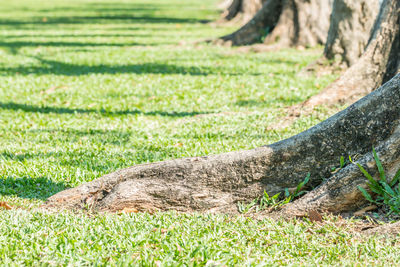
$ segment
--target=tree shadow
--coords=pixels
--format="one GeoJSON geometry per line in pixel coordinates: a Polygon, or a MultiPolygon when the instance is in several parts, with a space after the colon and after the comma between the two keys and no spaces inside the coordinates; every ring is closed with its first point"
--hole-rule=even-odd
{"type": "Polygon", "coordinates": [[[45,177],[39,177],[35,178],[27,177],[21,177],[17,178],[11,177],[7,177],[3,178],[0,178],[0,195],[15,195],[21,198],[32,199],[45,200],[51,196],[61,191],[66,189],[68,187],[62,182],[55,182],[45,177]]]}
{"type": "Polygon", "coordinates": [[[263,100],[250,99],[240,100],[236,102],[235,103],[236,106],[245,107],[266,107],[278,103],[287,105],[287,106],[295,104],[293,103],[298,103],[305,100],[299,97],[292,97],[290,98],[278,98],[280,99],[272,98],[271,99],[262,101],[263,100]]]}
{"type": "MultiPolygon", "coordinates": [[[[26,135],[35,135],[36,140],[40,142],[44,142],[48,141],[48,136],[51,135],[53,140],[65,143],[75,143],[82,142],[83,139],[86,142],[93,142],[106,144],[119,145],[123,145],[129,142],[133,133],[128,131],[114,130],[91,129],[81,130],[73,129],[69,128],[65,129],[53,129],[41,129],[21,130],[17,131],[26,135]],[[43,136],[43,139],[40,138],[43,136]]],[[[37,157],[41,157],[45,155],[42,153],[32,153],[30,152],[14,154],[7,151],[0,153],[0,157],[4,157],[3,158],[21,162],[37,157]]],[[[50,152],[45,154],[48,156],[56,156],[56,152],[50,152]]]]}
{"type": "Polygon", "coordinates": [[[47,47],[90,47],[88,46],[97,47],[118,47],[131,46],[144,45],[142,44],[132,42],[126,43],[104,42],[78,42],[56,41],[45,41],[41,42],[31,41],[7,41],[5,42],[0,42],[0,47],[8,48],[13,51],[17,51],[19,49],[23,47],[40,47],[38,46],[47,47]]]}
{"type": "Polygon", "coordinates": [[[93,109],[69,108],[60,107],[38,106],[31,105],[27,104],[22,104],[11,102],[0,102],[0,109],[17,110],[21,110],[25,112],[47,113],[66,114],[83,114],[94,113],[106,116],[127,115],[135,115],[156,116],[179,117],[195,116],[201,114],[210,114],[210,112],[198,112],[194,111],[188,112],[177,112],[157,111],[153,111],[145,112],[138,110],[107,111],[103,109],[99,110],[93,109]]]}
{"type": "MultiPolygon", "coordinates": [[[[21,74],[25,75],[32,74],[50,74],[70,76],[76,76],[92,74],[105,74],[130,73],[141,74],[145,73],[160,74],[176,74],[197,75],[206,76],[210,74],[216,74],[221,73],[221,70],[217,70],[206,67],[200,67],[191,66],[185,67],[171,64],[157,63],[148,63],[124,65],[97,65],[91,66],[68,63],[36,57],[33,57],[45,66],[30,66],[8,67],[0,67],[0,72],[6,73],[8,75],[13,74],[21,74]]],[[[229,75],[238,75],[238,73],[229,73],[229,75]]]]}
{"type": "Polygon", "coordinates": [[[43,17],[32,17],[26,20],[0,19],[0,25],[4,26],[8,26],[17,27],[25,25],[42,25],[73,24],[99,24],[102,22],[108,22],[112,21],[113,25],[117,22],[125,23],[144,24],[179,24],[202,23],[206,23],[207,20],[198,19],[194,18],[183,18],[163,17],[147,15],[137,16],[130,14],[120,14],[116,15],[111,15],[89,16],[71,16],[49,17],[43,22],[43,17]]]}
{"type": "MultiPolygon", "coordinates": [[[[44,38],[64,38],[68,37],[77,38],[87,38],[102,37],[106,38],[111,37],[150,37],[155,36],[149,33],[148,34],[129,32],[124,33],[89,33],[91,34],[83,33],[78,33],[70,34],[64,33],[44,34],[40,34],[40,37],[36,34],[13,34],[5,33],[3,36],[7,38],[25,38],[29,37],[33,38],[37,37],[44,38]]],[[[64,42],[4,42],[0,42],[0,46],[39,46],[37,45],[45,46],[49,43],[51,43],[47,46],[55,46],[59,43],[62,44],[58,46],[64,45],[64,42]]],[[[64,46],[80,46],[86,43],[77,43],[77,45],[73,45],[73,42],[65,42],[67,45],[64,46]]],[[[102,44],[107,47],[107,43],[95,43],[87,46],[99,46],[102,44]]],[[[168,33],[162,32],[157,35],[161,35],[168,36],[168,33]]],[[[131,43],[127,43],[126,46],[131,46],[131,43]]],[[[134,31],[139,28],[135,28],[131,30],[134,31]]],[[[125,44],[118,44],[119,46],[123,46],[125,44]]]]}

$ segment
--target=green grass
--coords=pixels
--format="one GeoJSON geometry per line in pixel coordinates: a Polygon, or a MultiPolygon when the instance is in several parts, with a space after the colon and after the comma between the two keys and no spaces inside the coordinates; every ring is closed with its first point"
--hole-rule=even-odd
{"type": "Polygon", "coordinates": [[[217,19],[216,1],[174,0],[107,1],[103,0],[44,1],[16,0],[0,5],[0,200],[27,210],[0,211],[0,262],[13,265],[26,264],[74,265],[94,263],[118,265],[133,262],[144,265],[163,263],[167,265],[218,265],[295,264],[345,264],[362,263],[399,262],[399,248],[373,238],[356,240],[349,231],[328,225],[315,235],[306,230],[313,226],[306,222],[276,222],[265,220],[259,222],[241,217],[229,218],[219,215],[179,215],[175,213],[122,215],[72,215],[67,213],[49,214],[34,209],[50,196],[68,187],[73,187],[119,169],[137,164],[191,156],[198,156],[252,148],[274,142],[305,130],[328,116],[333,110],[322,110],[307,117],[300,117],[290,128],[272,129],[268,127],[284,117],[284,108],[303,101],[331,82],[335,76],[310,77],[298,76],[297,72],[321,55],[321,48],[300,51],[289,49],[270,53],[242,54],[231,48],[189,44],[195,41],[230,33],[234,28],[203,23],[217,19]],[[163,234],[153,228],[170,230],[163,234]]]}

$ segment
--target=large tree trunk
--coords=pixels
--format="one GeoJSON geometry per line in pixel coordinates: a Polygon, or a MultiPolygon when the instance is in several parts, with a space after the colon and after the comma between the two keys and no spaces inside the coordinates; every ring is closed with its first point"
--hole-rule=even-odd
{"type": "Polygon", "coordinates": [[[262,5],[265,0],[232,0],[227,7],[221,16],[222,18],[219,22],[229,21],[245,23],[249,21],[257,12],[257,11],[261,9],[262,5]]]}
{"type": "Polygon", "coordinates": [[[332,176],[331,168],[338,165],[340,156],[359,155],[359,163],[366,165],[374,173],[370,152],[372,146],[376,147],[385,167],[392,171],[400,165],[400,140],[399,136],[400,104],[400,74],[389,82],[360,101],[325,121],[304,132],[285,140],[266,146],[247,151],[232,152],[213,156],[183,159],[139,165],[109,174],[89,183],[59,193],[51,197],[46,203],[46,207],[67,208],[82,208],[89,207],[103,211],[118,211],[126,209],[134,209],[140,211],[161,211],[166,210],[235,213],[238,201],[249,201],[261,195],[264,190],[273,194],[295,186],[310,172],[311,184],[317,186],[326,179],[332,177],[314,191],[285,210],[296,213],[320,207],[334,212],[352,209],[364,201],[356,186],[365,184],[366,180],[356,167],[351,165],[341,170],[332,176]],[[295,206],[300,203],[304,206],[295,206]]]}
{"type": "Polygon", "coordinates": [[[379,11],[379,0],[361,0],[357,1],[351,0],[335,0],[333,6],[330,22],[330,26],[324,52],[325,58],[332,59],[340,55],[340,61],[349,66],[353,65],[357,61],[364,51],[371,33],[374,22],[379,11]]]}
{"type": "Polygon", "coordinates": [[[259,42],[265,37],[264,43],[269,44],[276,43],[278,47],[301,46],[313,46],[325,43],[329,27],[329,16],[331,12],[332,0],[268,0],[252,19],[245,25],[234,33],[220,38],[222,41],[231,43],[233,45],[247,45],[259,42]]]}
{"type": "Polygon", "coordinates": [[[310,107],[322,104],[332,104],[348,102],[352,102],[369,93],[380,86],[394,76],[399,71],[400,61],[400,20],[399,15],[400,1],[396,0],[384,0],[382,4],[369,41],[364,53],[356,63],[351,67],[335,82],[329,86],[319,94],[310,98],[303,106],[310,107]]]}

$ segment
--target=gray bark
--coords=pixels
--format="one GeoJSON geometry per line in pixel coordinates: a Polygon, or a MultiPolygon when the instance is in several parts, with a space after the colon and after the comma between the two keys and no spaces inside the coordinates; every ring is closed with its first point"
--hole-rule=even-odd
{"type": "Polygon", "coordinates": [[[234,33],[224,36],[217,40],[216,42],[227,42],[233,45],[246,45],[258,42],[260,42],[263,36],[265,36],[268,32],[274,28],[279,19],[281,13],[282,7],[281,1],[273,0],[267,0],[259,11],[255,15],[251,20],[234,33]]]}
{"type": "Polygon", "coordinates": [[[228,21],[233,19],[240,11],[242,0],[232,0],[225,10],[221,16],[223,20],[227,20],[228,21]]]}
{"type": "Polygon", "coordinates": [[[221,17],[223,21],[232,21],[236,22],[245,23],[249,21],[257,12],[259,10],[260,10],[265,0],[232,0],[230,4],[223,13],[221,17]]]}
{"type": "Polygon", "coordinates": [[[306,101],[304,105],[310,107],[322,104],[332,104],[348,102],[353,102],[361,97],[366,95],[390,79],[399,72],[400,60],[400,39],[400,18],[399,13],[400,5],[400,1],[396,0],[384,0],[381,6],[379,14],[374,26],[372,33],[365,51],[358,61],[353,65],[335,82],[320,93],[306,101]]]}
{"type": "MultiPolygon", "coordinates": [[[[390,169],[398,164],[400,153],[399,139],[400,105],[400,74],[389,82],[374,92],[348,108],[310,129],[288,139],[266,146],[247,151],[232,152],[213,156],[182,159],[155,163],[138,165],[106,175],[92,182],[59,193],[49,198],[44,207],[49,208],[80,208],[89,207],[102,211],[119,211],[127,208],[150,212],[167,210],[233,213],[237,212],[237,201],[249,201],[260,196],[264,190],[271,194],[280,192],[287,188],[295,187],[307,174],[311,173],[311,184],[316,186],[331,176],[330,168],[337,166],[341,156],[361,155],[361,163],[366,164],[370,162],[371,146],[377,147],[384,165],[390,169]]],[[[324,208],[350,209],[363,201],[354,185],[365,184],[365,180],[360,172],[350,165],[339,172],[316,190],[317,200],[309,200],[311,195],[304,197],[304,208],[316,208],[318,199],[324,200],[324,208]],[[318,194],[326,192],[328,197],[318,198],[318,194]]],[[[296,206],[288,206],[286,211],[290,211],[296,206]]]]}
{"type": "Polygon", "coordinates": [[[334,0],[330,22],[330,26],[324,52],[325,57],[329,59],[333,59],[340,56],[340,60],[348,66],[353,65],[363,53],[369,39],[373,25],[378,14],[379,8],[379,0],[361,0],[357,1],[349,0],[334,0]]]}
{"type": "Polygon", "coordinates": [[[273,31],[265,37],[264,44],[270,44],[277,43],[277,46],[282,47],[286,47],[301,46],[305,47],[309,46],[313,47],[319,44],[325,44],[329,27],[329,16],[332,10],[332,0],[285,0],[282,12],[278,22],[273,31]]]}

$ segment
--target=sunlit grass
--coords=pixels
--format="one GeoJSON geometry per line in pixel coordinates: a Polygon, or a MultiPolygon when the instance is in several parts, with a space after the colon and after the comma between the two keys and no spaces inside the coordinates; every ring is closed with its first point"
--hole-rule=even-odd
{"type": "Polygon", "coordinates": [[[336,77],[330,75],[319,77],[297,75],[298,71],[320,56],[321,48],[298,51],[293,49],[257,54],[240,54],[235,48],[217,47],[207,44],[193,45],[195,41],[223,35],[233,30],[232,26],[214,26],[205,22],[218,19],[215,1],[173,0],[108,1],[104,0],[44,1],[11,0],[0,6],[0,200],[29,211],[0,211],[0,262],[33,265],[44,263],[53,265],[99,263],[120,264],[133,262],[148,265],[160,263],[173,266],[180,262],[187,265],[224,264],[232,265],[279,264],[289,263],[318,264],[322,258],[327,263],[376,262],[378,257],[387,257],[388,261],[397,262],[397,247],[389,248],[373,238],[366,243],[352,243],[352,234],[338,228],[331,229],[332,234],[339,237],[329,246],[318,246],[319,242],[328,243],[330,236],[323,234],[313,235],[303,231],[310,225],[302,222],[281,223],[220,216],[163,214],[123,216],[52,214],[31,210],[53,194],[69,187],[73,187],[119,169],[137,164],[191,156],[198,156],[252,148],[271,143],[305,130],[328,116],[333,111],[323,110],[308,117],[301,117],[290,127],[275,130],[268,127],[285,117],[284,108],[303,101],[323,88],[336,77]],[[163,234],[152,229],[170,229],[174,229],[163,234]],[[275,235],[287,228],[280,237],[275,235]]]}

